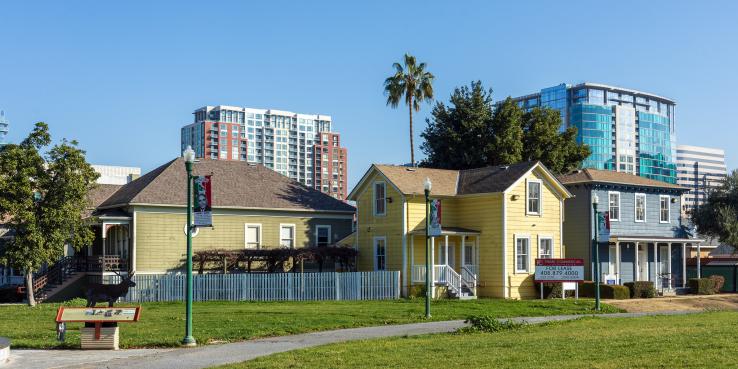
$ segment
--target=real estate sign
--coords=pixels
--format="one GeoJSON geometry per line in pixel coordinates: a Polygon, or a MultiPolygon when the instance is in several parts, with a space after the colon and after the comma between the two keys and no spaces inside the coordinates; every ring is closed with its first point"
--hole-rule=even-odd
{"type": "Polygon", "coordinates": [[[579,282],[584,280],[584,259],[561,258],[561,259],[546,258],[535,260],[535,274],[534,278],[535,282],[579,282]]]}
{"type": "Polygon", "coordinates": [[[441,218],[442,214],[441,207],[441,200],[436,199],[430,201],[429,218],[429,236],[441,236],[442,234],[441,218]]]}
{"type": "Polygon", "coordinates": [[[194,226],[199,227],[208,227],[212,226],[212,213],[211,176],[195,176],[193,179],[194,189],[193,187],[194,203],[193,209],[194,217],[194,226]]]}

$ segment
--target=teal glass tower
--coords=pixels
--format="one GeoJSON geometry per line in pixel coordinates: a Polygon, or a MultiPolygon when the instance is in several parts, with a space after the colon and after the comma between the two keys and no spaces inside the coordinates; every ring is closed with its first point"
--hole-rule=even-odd
{"type": "Polygon", "coordinates": [[[562,129],[572,126],[577,128],[578,133],[577,138],[578,142],[587,144],[591,150],[591,154],[583,163],[583,167],[624,172],[670,183],[677,183],[676,167],[675,102],[668,98],[635,90],[594,83],[582,83],[575,85],[561,84],[543,89],[535,93],[515,98],[514,99],[526,112],[536,107],[548,107],[558,110],[564,123],[562,129]]]}
{"type": "Polygon", "coordinates": [[[7,143],[6,138],[6,137],[8,133],[9,122],[8,121],[5,117],[4,111],[0,110],[0,147],[6,144],[7,143]]]}

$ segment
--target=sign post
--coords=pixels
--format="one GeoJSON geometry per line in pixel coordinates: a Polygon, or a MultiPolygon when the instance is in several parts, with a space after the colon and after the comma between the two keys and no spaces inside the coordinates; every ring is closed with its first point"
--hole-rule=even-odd
{"type": "Polygon", "coordinates": [[[128,322],[137,322],[140,317],[141,307],[109,307],[105,308],[87,307],[70,307],[60,306],[55,320],[57,324],[58,336],[60,340],[64,339],[66,329],[66,323],[73,322],[78,322],[85,323],[86,327],[81,328],[81,345],[82,349],[118,349],[119,337],[117,323],[128,322]]]}
{"type": "MultiPolygon", "coordinates": [[[[540,283],[540,289],[541,299],[543,299],[543,283],[562,283],[562,294],[565,294],[564,285],[569,286],[568,284],[572,282],[576,284],[584,280],[584,259],[560,258],[561,259],[546,258],[539,258],[535,260],[535,269],[534,282],[540,283]]],[[[575,293],[578,298],[578,286],[575,286],[575,293]]]]}

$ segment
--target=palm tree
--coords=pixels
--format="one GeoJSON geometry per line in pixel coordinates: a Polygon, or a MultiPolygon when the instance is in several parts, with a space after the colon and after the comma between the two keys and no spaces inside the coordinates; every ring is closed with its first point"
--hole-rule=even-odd
{"type": "Polygon", "coordinates": [[[416,64],[416,57],[405,53],[404,58],[404,67],[399,63],[394,63],[395,74],[387,78],[384,83],[384,90],[387,97],[387,104],[395,108],[399,105],[400,100],[404,97],[405,103],[409,109],[410,154],[411,158],[411,164],[415,166],[414,153],[413,118],[413,110],[420,111],[420,103],[424,100],[430,102],[433,98],[433,89],[432,85],[434,78],[433,74],[425,70],[426,63],[416,64]]]}

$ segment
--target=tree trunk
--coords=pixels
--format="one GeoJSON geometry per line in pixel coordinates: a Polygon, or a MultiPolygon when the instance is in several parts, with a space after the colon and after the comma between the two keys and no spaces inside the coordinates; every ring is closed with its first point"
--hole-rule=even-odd
{"type": "Polygon", "coordinates": [[[410,142],[410,146],[411,166],[415,168],[414,151],[414,147],[413,126],[413,110],[412,97],[410,98],[409,109],[409,124],[410,142]]]}
{"type": "Polygon", "coordinates": [[[34,296],[33,285],[33,273],[29,271],[26,271],[25,278],[26,295],[28,303],[28,305],[32,307],[36,305],[36,301],[34,296]]]}

